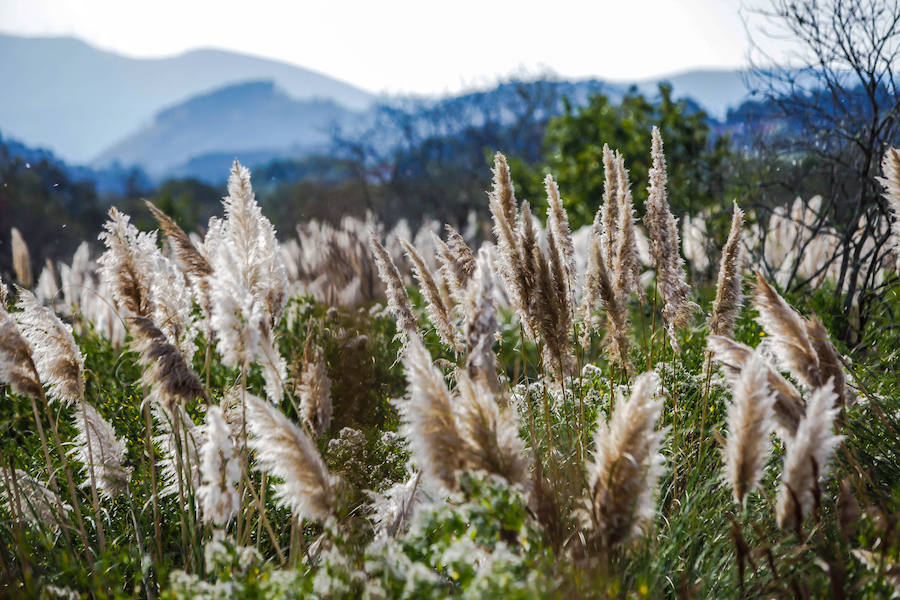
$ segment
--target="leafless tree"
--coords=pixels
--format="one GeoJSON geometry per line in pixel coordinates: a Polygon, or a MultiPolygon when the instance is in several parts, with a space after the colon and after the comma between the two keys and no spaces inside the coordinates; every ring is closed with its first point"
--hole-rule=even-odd
{"type": "MultiPolygon", "coordinates": [[[[891,259],[888,241],[890,216],[875,176],[880,175],[880,161],[889,144],[897,145],[900,134],[900,100],[896,70],[900,64],[900,3],[896,0],[770,0],[766,8],[748,7],[746,20],[753,46],[749,82],[781,119],[781,135],[768,138],[781,160],[800,160],[814,165],[824,203],[814,223],[808,224],[813,234],[828,229],[839,233],[841,250],[830,259],[840,262],[837,288],[847,291],[844,300],[845,315],[857,304],[860,320],[855,327],[848,321],[842,338],[852,342],[872,311],[878,308],[884,283],[878,283],[880,271],[891,259]],[[777,64],[768,50],[780,43],[788,45],[788,64],[777,64]]],[[[788,286],[795,289],[807,283],[793,276],[788,286]]]]}

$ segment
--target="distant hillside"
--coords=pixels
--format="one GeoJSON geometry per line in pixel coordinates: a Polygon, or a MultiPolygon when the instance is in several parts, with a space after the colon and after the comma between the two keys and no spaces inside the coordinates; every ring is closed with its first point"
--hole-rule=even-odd
{"type": "Polygon", "coordinates": [[[30,145],[49,148],[68,162],[88,162],[127,135],[146,125],[161,110],[202,93],[238,82],[271,80],[288,96],[298,99],[324,98],[351,109],[361,109],[369,105],[374,96],[356,87],[319,73],[281,62],[221,50],[199,50],[164,59],[134,59],[102,51],[72,38],[28,38],[0,34],[0,130],[30,145]]]}
{"type": "Polygon", "coordinates": [[[750,96],[745,80],[745,72],[740,70],[694,70],[636,82],[619,83],[626,87],[633,83],[643,93],[652,95],[656,93],[658,81],[667,81],[672,85],[674,97],[689,97],[701,106],[709,115],[719,119],[724,119],[729,109],[736,108],[750,96]]]}
{"type": "Polygon", "coordinates": [[[271,82],[252,82],[230,86],[196,97],[158,113],[150,124],[104,151],[94,164],[102,168],[118,162],[124,166],[137,165],[155,177],[173,173],[198,175],[194,169],[183,167],[193,158],[215,154],[225,166],[221,172],[225,173],[233,157],[254,156],[270,158],[277,156],[292,155],[300,156],[329,149],[333,124],[352,121],[358,114],[328,100],[294,100],[271,82]]]}

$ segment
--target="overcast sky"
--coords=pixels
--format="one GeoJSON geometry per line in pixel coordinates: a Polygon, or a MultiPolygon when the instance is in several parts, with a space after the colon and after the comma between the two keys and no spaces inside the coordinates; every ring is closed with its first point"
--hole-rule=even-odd
{"type": "Polygon", "coordinates": [[[127,0],[0,0],[0,31],[15,35],[73,35],[101,48],[136,57],[160,57],[202,47],[215,47],[278,59],[323,72],[373,92],[438,94],[487,84],[510,74],[550,72],[570,78],[643,79],[694,68],[739,67],[746,64],[747,38],[739,12],[741,0],[678,0],[526,1],[454,0],[438,2],[423,0],[358,1],[190,0],[156,0],[150,3],[127,0]]]}

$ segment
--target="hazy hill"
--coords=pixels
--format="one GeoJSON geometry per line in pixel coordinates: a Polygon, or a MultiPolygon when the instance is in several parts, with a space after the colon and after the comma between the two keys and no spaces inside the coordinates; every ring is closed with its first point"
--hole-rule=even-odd
{"type": "MultiPolygon", "coordinates": [[[[723,119],[729,109],[736,108],[750,96],[745,81],[745,72],[740,70],[692,70],[663,77],[634,82],[640,91],[646,94],[655,94],[658,82],[662,80],[668,81],[672,85],[674,97],[689,97],[702,106],[707,113],[718,119],[723,119]]],[[[632,82],[626,82],[619,85],[627,86],[632,82]]]]}
{"type": "Polygon", "coordinates": [[[226,87],[194,98],[158,113],[152,123],[109,148],[94,163],[101,167],[117,162],[123,165],[138,165],[152,175],[161,176],[195,157],[211,153],[239,155],[244,153],[301,154],[327,150],[330,142],[332,124],[353,118],[355,113],[328,99],[294,100],[271,82],[251,82],[226,87]]]}
{"type": "Polygon", "coordinates": [[[286,63],[221,50],[199,50],[164,59],[135,59],[100,50],[72,38],[30,38],[0,35],[0,130],[30,145],[49,148],[69,162],[89,162],[101,152],[148,123],[158,111],[200,94],[236,82],[271,80],[289,96],[299,99],[325,98],[348,108],[362,109],[374,98],[361,89],[322,74],[286,63]]]}

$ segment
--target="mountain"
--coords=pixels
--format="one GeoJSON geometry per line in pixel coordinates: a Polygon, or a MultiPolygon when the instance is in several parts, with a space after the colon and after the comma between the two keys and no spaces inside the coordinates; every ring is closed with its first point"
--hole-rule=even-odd
{"type": "Polygon", "coordinates": [[[234,83],[265,80],[273,81],[286,95],[299,100],[326,99],[350,109],[362,109],[374,101],[374,96],[349,84],[316,72],[285,63],[222,50],[198,50],[163,59],[135,59],[103,51],[72,38],[29,38],[0,34],[0,128],[6,134],[33,146],[46,147],[68,162],[88,162],[127,135],[147,124],[158,111],[203,93],[234,83]]]}
{"type": "Polygon", "coordinates": [[[297,100],[289,96],[270,80],[232,85],[194,98],[159,112],[150,124],[106,150],[94,163],[96,167],[106,167],[116,163],[139,166],[154,176],[165,176],[193,158],[214,153],[223,159],[225,173],[232,159],[243,155],[272,156],[301,155],[328,151],[331,140],[331,129],[335,124],[350,121],[359,114],[328,99],[297,100]]]}
{"type": "Polygon", "coordinates": [[[674,97],[691,97],[710,115],[718,119],[724,119],[729,109],[735,108],[750,97],[750,93],[745,80],[746,72],[741,70],[692,70],[661,77],[638,81],[619,83],[624,86],[634,85],[643,93],[652,95],[657,92],[658,81],[667,81],[672,85],[674,97]]]}

